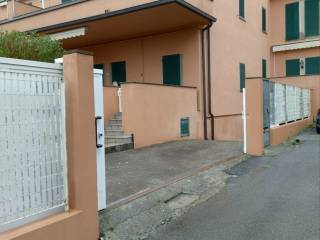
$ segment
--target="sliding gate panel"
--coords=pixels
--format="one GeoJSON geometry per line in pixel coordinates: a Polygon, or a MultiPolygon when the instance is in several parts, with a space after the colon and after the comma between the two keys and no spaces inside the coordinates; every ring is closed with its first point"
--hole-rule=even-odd
{"type": "Polygon", "coordinates": [[[62,78],[62,67],[58,65],[19,60],[0,58],[0,232],[16,227],[55,213],[64,211],[67,206],[66,144],[66,135],[64,111],[64,86],[62,78]]]}
{"type": "Polygon", "coordinates": [[[263,80],[263,122],[264,140],[264,145],[267,146],[270,144],[270,92],[271,90],[270,85],[270,81],[268,80],[263,80]]]}

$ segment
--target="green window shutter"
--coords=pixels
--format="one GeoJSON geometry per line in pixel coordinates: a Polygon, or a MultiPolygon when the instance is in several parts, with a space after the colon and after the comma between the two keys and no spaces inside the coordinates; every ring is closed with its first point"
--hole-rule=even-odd
{"type": "Polygon", "coordinates": [[[62,0],[62,4],[68,3],[74,0],[62,0]]]}
{"type": "Polygon", "coordinates": [[[266,9],[264,8],[262,8],[262,30],[263,32],[267,32],[267,22],[266,13],[266,9]]]}
{"type": "Polygon", "coordinates": [[[267,62],[264,58],[262,61],[262,76],[263,78],[267,78],[267,62]]]}
{"type": "Polygon", "coordinates": [[[320,34],[319,30],[320,26],[320,4],[320,0],[305,0],[305,35],[308,36],[315,36],[320,34]]]}
{"type": "Polygon", "coordinates": [[[163,84],[168,85],[181,85],[181,55],[179,54],[176,54],[174,55],[163,56],[162,58],[163,66],[163,84]]]}
{"type": "Polygon", "coordinates": [[[239,16],[243,18],[245,18],[245,0],[239,0],[239,16]]]}
{"type": "Polygon", "coordinates": [[[299,76],[300,74],[300,59],[290,59],[292,60],[287,60],[286,63],[286,76],[299,76]]]}
{"type": "Polygon", "coordinates": [[[314,75],[315,74],[320,74],[320,57],[312,57],[310,58],[306,58],[306,74],[314,75]]]}
{"type": "Polygon", "coordinates": [[[240,64],[240,91],[244,90],[242,89],[245,88],[245,83],[246,73],[245,64],[241,63],[240,64]]]}
{"type": "Polygon", "coordinates": [[[180,121],[180,131],[181,137],[185,137],[190,136],[190,129],[189,118],[182,118],[180,121]]]}
{"type": "Polygon", "coordinates": [[[126,62],[122,61],[123,62],[115,62],[111,63],[111,70],[112,82],[117,82],[118,84],[121,83],[126,82],[126,62]]]}
{"type": "Polygon", "coordinates": [[[285,15],[286,35],[286,40],[294,40],[299,39],[299,34],[300,36],[299,29],[299,2],[294,2],[296,3],[286,4],[285,11],[285,15]]]}

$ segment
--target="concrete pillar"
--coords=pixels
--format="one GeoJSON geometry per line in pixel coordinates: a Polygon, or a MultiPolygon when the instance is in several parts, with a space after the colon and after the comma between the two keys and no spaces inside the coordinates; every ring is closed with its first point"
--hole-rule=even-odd
{"type": "Polygon", "coordinates": [[[93,57],[91,53],[77,51],[67,52],[63,59],[64,63],[64,77],[66,89],[66,116],[67,138],[68,166],[69,194],[69,203],[70,209],[82,210],[83,216],[79,222],[78,229],[84,232],[80,239],[98,239],[99,232],[97,198],[97,181],[95,135],[95,124],[93,78],[93,57]]]}
{"type": "Polygon", "coordinates": [[[247,118],[247,152],[249,155],[260,156],[264,155],[264,150],[263,127],[263,80],[259,78],[257,79],[250,79],[246,80],[246,96],[247,118]]]}

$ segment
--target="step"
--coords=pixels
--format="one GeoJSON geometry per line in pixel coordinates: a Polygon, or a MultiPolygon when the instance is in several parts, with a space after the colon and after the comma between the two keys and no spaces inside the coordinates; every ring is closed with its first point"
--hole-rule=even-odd
{"type": "Polygon", "coordinates": [[[116,144],[110,144],[106,145],[105,149],[105,153],[107,154],[111,153],[124,151],[132,149],[134,149],[134,145],[133,143],[129,143],[127,144],[120,144],[122,145],[116,144]]]}
{"type": "Polygon", "coordinates": [[[129,135],[125,135],[123,136],[107,136],[105,137],[105,141],[106,145],[113,144],[120,144],[118,145],[123,144],[132,143],[132,139],[133,140],[131,135],[127,136],[129,135]]]}
{"type": "Polygon", "coordinates": [[[124,134],[123,130],[106,130],[105,132],[105,136],[117,136],[124,135],[124,134]]]}
{"type": "Polygon", "coordinates": [[[108,123],[108,125],[116,125],[114,124],[122,125],[122,120],[121,119],[117,120],[119,119],[111,119],[108,123]]]}
{"type": "Polygon", "coordinates": [[[121,131],[122,130],[122,126],[118,124],[110,124],[112,125],[107,125],[106,129],[105,130],[105,131],[112,130],[110,131],[115,130],[121,131]]]}

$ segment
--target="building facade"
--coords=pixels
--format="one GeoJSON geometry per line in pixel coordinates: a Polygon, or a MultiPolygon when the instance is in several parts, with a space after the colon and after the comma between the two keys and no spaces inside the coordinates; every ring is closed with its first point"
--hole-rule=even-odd
{"type": "MultiPolygon", "coordinates": [[[[95,67],[104,69],[105,101],[105,117],[107,122],[114,121],[109,130],[110,134],[119,131],[134,135],[136,148],[161,142],[180,139],[183,137],[241,141],[243,137],[242,122],[242,90],[245,86],[245,79],[259,77],[319,90],[320,59],[319,14],[319,0],[242,0],[222,1],[218,0],[162,1],[129,1],[108,0],[72,1],[47,0],[39,1],[9,0],[1,3],[0,15],[3,19],[0,23],[0,30],[35,31],[62,40],[65,50],[80,49],[93,52],[95,67]],[[117,86],[121,83],[123,100],[119,100],[117,86]],[[122,115],[118,115],[121,101],[122,115]],[[186,123],[186,135],[182,132],[186,123]],[[114,126],[119,123],[120,129],[114,126]]],[[[320,97],[314,96],[314,110],[320,106],[320,97]]],[[[120,134],[122,139],[131,137],[124,134],[120,134]]]]}

